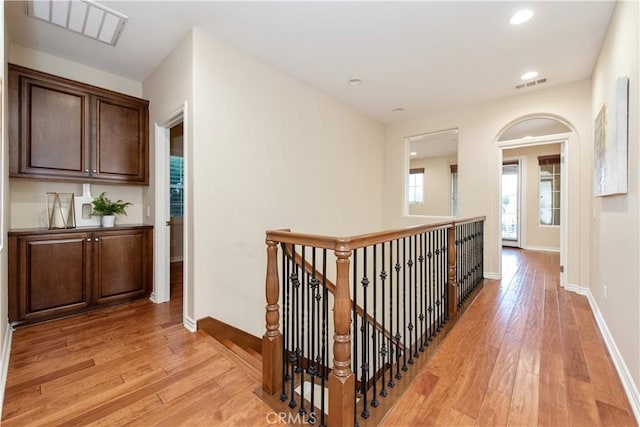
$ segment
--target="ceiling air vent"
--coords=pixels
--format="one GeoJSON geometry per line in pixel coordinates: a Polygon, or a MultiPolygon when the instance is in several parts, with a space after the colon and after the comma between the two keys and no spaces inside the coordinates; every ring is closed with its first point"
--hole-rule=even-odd
{"type": "Polygon", "coordinates": [[[547,82],[547,78],[540,78],[542,79],[538,79],[525,82],[516,84],[514,87],[516,88],[514,89],[520,89],[532,87],[542,84],[546,83],[547,82]]]}
{"type": "Polygon", "coordinates": [[[67,1],[45,0],[26,0],[26,14],[37,19],[51,23],[55,25],[104,43],[115,46],[129,17],[91,0],[75,0],[67,1]]]}

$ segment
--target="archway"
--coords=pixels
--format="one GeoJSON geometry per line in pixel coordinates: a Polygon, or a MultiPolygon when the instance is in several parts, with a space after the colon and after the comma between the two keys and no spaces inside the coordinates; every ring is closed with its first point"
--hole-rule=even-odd
{"type": "MultiPolygon", "coordinates": [[[[570,172],[578,173],[578,168],[569,163],[570,155],[578,156],[579,145],[574,127],[566,120],[561,117],[550,114],[542,113],[523,116],[513,120],[507,124],[497,133],[494,143],[494,157],[499,171],[492,183],[492,193],[496,195],[495,207],[496,211],[494,228],[499,234],[494,249],[500,273],[502,269],[502,166],[505,153],[520,153],[524,151],[542,150],[542,147],[534,148],[538,146],[548,146],[552,144],[559,144],[561,164],[559,180],[561,188],[560,193],[559,223],[557,226],[559,233],[560,271],[560,285],[565,286],[568,282],[568,273],[573,266],[570,266],[572,260],[567,256],[569,251],[569,233],[570,223],[569,218],[574,215],[579,206],[579,192],[570,192],[568,187],[570,172]]],[[[525,218],[530,217],[540,222],[539,194],[535,194],[537,202],[526,206],[525,218]]],[[[536,175],[535,185],[539,185],[540,175],[536,175]]],[[[527,248],[527,242],[521,246],[527,248]]],[[[570,230],[574,235],[576,230],[570,230]]],[[[540,173],[536,167],[536,174],[540,173]]]]}

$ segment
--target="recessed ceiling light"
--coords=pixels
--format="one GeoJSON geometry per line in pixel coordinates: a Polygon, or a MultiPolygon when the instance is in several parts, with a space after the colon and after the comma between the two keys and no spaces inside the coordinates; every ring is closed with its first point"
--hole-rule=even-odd
{"type": "Polygon", "coordinates": [[[521,75],[521,80],[527,80],[532,79],[538,76],[538,72],[534,71],[528,71],[521,75]]]}
{"type": "Polygon", "coordinates": [[[410,155],[413,156],[417,155],[417,152],[410,152],[410,155]]]}
{"type": "Polygon", "coordinates": [[[404,108],[398,107],[400,108],[395,108],[391,111],[395,113],[396,113],[405,111],[404,110],[404,108]]]}
{"type": "Polygon", "coordinates": [[[510,20],[510,24],[515,25],[519,25],[531,19],[533,15],[533,11],[527,9],[523,9],[514,14],[510,20]]]}
{"type": "Polygon", "coordinates": [[[353,86],[357,86],[361,84],[362,82],[362,80],[358,78],[352,78],[348,80],[348,83],[353,86]]]}

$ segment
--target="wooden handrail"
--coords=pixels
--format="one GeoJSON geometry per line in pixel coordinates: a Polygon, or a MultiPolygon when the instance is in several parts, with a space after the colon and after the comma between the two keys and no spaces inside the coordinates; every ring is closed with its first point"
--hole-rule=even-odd
{"type": "MultiPolygon", "coordinates": [[[[316,274],[317,279],[321,282],[326,283],[327,289],[330,292],[335,295],[336,287],[334,283],[329,279],[325,277],[318,271],[314,268],[312,264],[305,260],[304,263],[304,269],[309,274],[316,274]]],[[[359,305],[356,305],[356,311],[359,316],[363,317],[379,331],[383,333],[386,338],[391,339],[393,338],[391,334],[388,330],[382,328],[382,325],[377,321],[359,305]]],[[[290,259],[293,259],[295,263],[302,266],[302,259],[301,255],[297,253],[293,254],[292,251],[292,244],[282,243],[284,255],[290,259]]],[[[393,342],[392,343],[402,350],[406,350],[402,344],[393,342]]]]}
{"type": "Polygon", "coordinates": [[[429,224],[413,226],[366,234],[357,235],[348,237],[339,237],[301,233],[293,232],[285,230],[270,230],[266,232],[267,240],[278,241],[276,242],[303,245],[343,252],[407,237],[426,232],[442,229],[447,229],[453,227],[456,222],[448,221],[429,224]]]}

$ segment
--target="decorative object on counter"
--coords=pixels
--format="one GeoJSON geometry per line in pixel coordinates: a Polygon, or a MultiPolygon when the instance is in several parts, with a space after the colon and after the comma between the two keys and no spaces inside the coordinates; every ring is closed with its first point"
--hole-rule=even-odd
{"type": "Polygon", "coordinates": [[[75,196],[74,199],[75,211],[76,225],[77,227],[92,226],[100,226],[101,220],[99,216],[94,216],[92,203],[95,198],[91,195],[90,184],[88,183],[83,183],[83,192],[82,196],[75,196]]]}
{"type": "Polygon", "coordinates": [[[74,193],[69,193],[47,192],[46,197],[48,228],[51,229],[64,229],[75,228],[76,225],[75,220],[74,193]]]}
{"type": "Polygon", "coordinates": [[[93,210],[92,214],[101,218],[101,223],[103,227],[115,227],[115,215],[123,214],[126,215],[125,209],[132,203],[119,200],[114,202],[106,197],[106,192],[102,192],[99,196],[92,201],[93,206],[93,210]]]}

